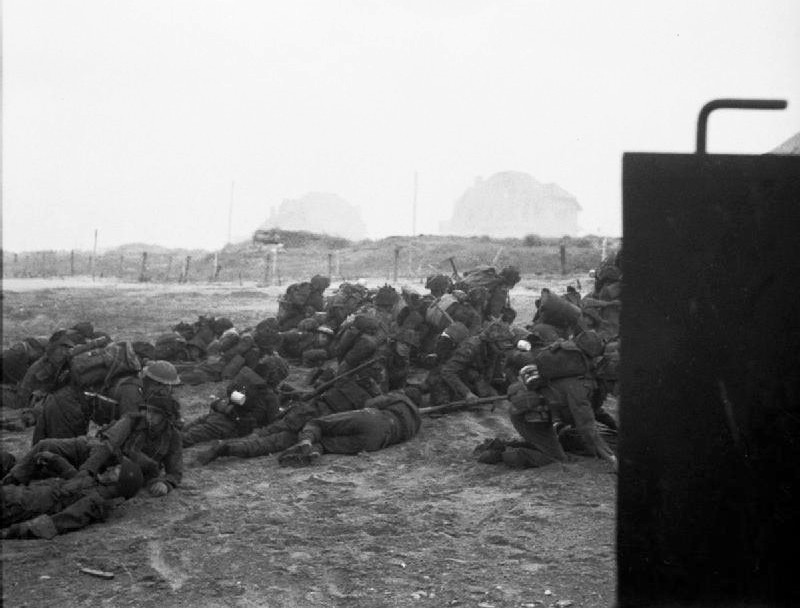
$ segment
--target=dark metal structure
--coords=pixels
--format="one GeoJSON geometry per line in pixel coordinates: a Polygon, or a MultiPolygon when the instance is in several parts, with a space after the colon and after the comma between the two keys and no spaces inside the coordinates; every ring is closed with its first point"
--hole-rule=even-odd
{"type": "Polygon", "coordinates": [[[705,154],[705,123],[711,110],[730,107],[766,109],[784,108],[787,103],[768,100],[717,100],[704,107],[699,119],[697,154],[627,153],[623,160],[623,301],[621,321],[622,357],[619,454],[618,543],[618,604],[620,608],[656,606],[800,606],[795,550],[800,531],[800,156],[705,154]]]}

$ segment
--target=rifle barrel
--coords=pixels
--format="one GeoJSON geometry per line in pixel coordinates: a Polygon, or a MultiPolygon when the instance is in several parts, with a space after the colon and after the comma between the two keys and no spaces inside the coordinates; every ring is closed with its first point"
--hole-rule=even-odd
{"type": "Polygon", "coordinates": [[[421,415],[438,411],[452,409],[459,409],[463,406],[481,405],[505,399],[509,396],[504,394],[500,395],[480,398],[476,401],[469,403],[465,400],[460,400],[434,406],[419,408],[418,411],[421,415]]]}

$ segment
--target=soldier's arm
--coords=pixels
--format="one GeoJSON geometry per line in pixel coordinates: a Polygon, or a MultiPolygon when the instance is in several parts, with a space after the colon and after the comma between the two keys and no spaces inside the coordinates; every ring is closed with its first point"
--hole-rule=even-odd
{"type": "Polygon", "coordinates": [[[469,368],[473,355],[473,351],[469,344],[462,344],[442,367],[441,376],[443,380],[456,394],[461,399],[465,398],[472,393],[471,389],[462,381],[461,374],[469,368]]]}
{"type": "Polygon", "coordinates": [[[119,385],[116,397],[119,403],[119,416],[121,417],[129,413],[137,413],[140,406],[144,403],[144,399],[142,389],[138,383],[132,382],[124,382],[119,385]]]}
{"type": "Polygon", "coordinates": [[[170,442],[170,448],[163,461],[164,467],[164,475],[153,481],[162,481],[169,485],[171,490],[181,484],[183,469],[182,444],[180,433],[174,432],[170,442]]]}
{"type": "Polygon", "coordinates": [[[91,449],[89,457],[80,465],[79,472],[86,472],[96,475],[108,462],[111,456],[117,453],[134,428],[137,418],[131,415],[126,415],[119,420],[101,434],[100,439],[91,449]]]}

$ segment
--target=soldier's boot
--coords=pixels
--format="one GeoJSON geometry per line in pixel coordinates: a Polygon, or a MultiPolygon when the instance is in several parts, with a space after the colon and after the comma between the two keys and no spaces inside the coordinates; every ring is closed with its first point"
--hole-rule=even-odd
{"type": "Polygon", "coordinates": [[[307,466],[313,464],[318,461],[322,453],[322,448],[320,444],[307,441],[302,441],[284,450],[278,456],[278,462],[283,466],[307,466]]]}
{"type": "Polygon", "coordinates": [[[506,448],[507,442],[503,438],[497,437],[490,439],[486,439],[473,450],[473,455],[475,455],[478,462],[486,464],[496,464],[502,462],[502,454],[506,448]]]}
{"type": "Polygon", "coordinates": [[[227,456],[229,453],[229,446],[222,440],[215,440],[210,447],[198,453],[194,461],[195,466],[204,466],[216,459],[220,457],[227,456]]]}
{"type": "Polygon", "coordinates": [[[16,539],[37,538],[52,539],[58,534],[58,530],[49,515],[43,514],[33,519],[23,522],[13,524],[2,531],[0,538],[5,539],[16,539]]]}
{"type": "Polygon", "coordinates": [[[67,459],[60,455],[48,451],[44,451],[36,455],[35,462],[45,477],[59,477],[65,479],[70,479],[76,475],[78,471],[67,459]]]}
{"type": "Polygon", "coordinates": [[[500,457],[503,463],[512,468],[531,468],[544,466],[560,461],[555,458],[524,442],[510,442],[500,457]]]}

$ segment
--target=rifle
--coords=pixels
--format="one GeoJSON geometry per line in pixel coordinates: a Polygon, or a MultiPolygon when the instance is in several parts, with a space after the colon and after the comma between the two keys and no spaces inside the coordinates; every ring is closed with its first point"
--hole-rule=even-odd
{"type": "Polygon", "coordinates": [[[421,415],[427,414],[444,410],[455,411],[462,409],[467,409],[472,406],[477,405],[481,405],[491,403],[508,398],[507,394],[493,396],[480,398],[476,401],[470,403],[466,400],[460,400],[434,406],[419,408],[418,411],[421,415]]]}
{"type": "Polygon", "coordinates": [[[314,390],[301,396],[300,401],[308,401],[321,394],[336,384],[340,380],[353,374],[383,359],[384,355],[380,355],[369,360],[351,369],[345,371],[326,382],[322,384],[314,390]]]}
{"type": "Polygon", "coordinates": [[[111,405],[118,405],[119,403],[117,400],[110,398],[98,393],[89,391],[84,391],[83,393],[85,397],[98,400],[98,401],[107,403],[111,405]]]}
{"type": "Polygon", "coordinates": [[[457,281],[461,279],[461,278],[456,267],[454,260],[454,256],[451,256],[446,260],[449,261],[453,271],[453,278],[457,281]]]}

